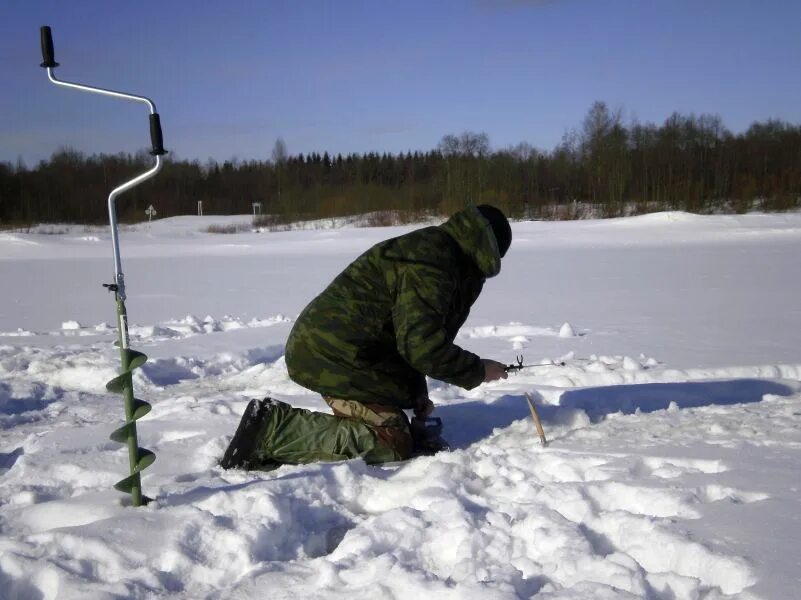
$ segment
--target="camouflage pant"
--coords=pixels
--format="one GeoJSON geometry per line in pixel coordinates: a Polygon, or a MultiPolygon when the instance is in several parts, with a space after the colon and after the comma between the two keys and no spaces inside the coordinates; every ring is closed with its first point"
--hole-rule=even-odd
{"type": "Polygon", "coordinates": [[[258,462],[266,466],[277,463],[300,464],[322,461],[338,461],[360,457],[370,464],[404,460],[410,457],[413,449],[413,443],[407,419],[402,409],[378,404],[367,404],[332,398],[324,398],[334,412],[334,416],[327,414],[296,408],[282,402],[276,402],[276,406],[266,415],[261,431],[257,452],[258,462]]]}
{"type": "Polygon", "coordinates": [[[335,416],[339,418],[352,419],[363,423],[370,427],[376,436],[378,444],[393,452],[396,457],[391,460],[405,460],[411,456],[414,446],[407,417],[400,408],[374,403],[370,404],[328,397],[323,397],[324,401],[331,407],[335,416]]]}

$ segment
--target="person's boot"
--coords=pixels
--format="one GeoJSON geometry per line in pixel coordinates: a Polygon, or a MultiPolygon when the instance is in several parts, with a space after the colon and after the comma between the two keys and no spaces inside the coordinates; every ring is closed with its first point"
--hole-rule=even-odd
{"type": "Polygon", "coordinates": [[[276,402],[270,398],[266,398],[259,400],[251,400],[245,410],[238,427],[220,463],[221,467],[225,469],[237,468],[248,469],[260,467],[254,455],[257,448],[261,441],[263,426],[271,410],[276,406],[276,402]]]}
{"type": "Polygon", "coordinates": [[[415,416],[410,423],[410,429],[414,444],[414,449],[412,457],[421,456],[429,456],[451,448],[442,436],[443,425],[440,417],[430,417],[426,419],[421,419],[415,416]]]}

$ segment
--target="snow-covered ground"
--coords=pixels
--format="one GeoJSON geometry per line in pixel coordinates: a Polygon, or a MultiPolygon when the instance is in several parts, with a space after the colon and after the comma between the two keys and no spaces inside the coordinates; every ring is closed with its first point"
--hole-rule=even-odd
{"type": "Polygon", "coordinates": [[[139,422],[140,443],[157,453],[157,462],[142,475],[145,493],[157,499],[145,508],[125,507],[126,497],[110,488],[127,470],[127,451],[107,437],[122,421],[122,401],[103,387],[118,371],[113,298],[99,286],[111,280],[110,240],[106,228],[67,228],[62,235],[0,231],[0,597],[5,599],[218,598],[501,598],[796,598],[801,584],[801,283],[801,215],[698,216],[664,213],[620,220],[513,224],[515,240],[499,277],[489,281],[457,341],[472,352],[506,362],[547,363],[469,392],[431,380],[430,389],[454,451],[397,465],[370,467],[361,462],[284,467],[269,473],[222,472],[216,465],[249,398],[269,395],[309,409],[326,410],[320,398],[289,381],[283,359],[284,342],[298,312],[347,263],[374,242],[411,230],[341,228],[273,233],[205,234],[208,225],[249,221],[244,217],[181,217],[125,228],[121,240],[133,346],[151,358],[135,375],[136,393],[153,404],[153,412],[139,422]],[[528,391],[538,405],[550,445],[541,448],[525,398],[528,391]]]}

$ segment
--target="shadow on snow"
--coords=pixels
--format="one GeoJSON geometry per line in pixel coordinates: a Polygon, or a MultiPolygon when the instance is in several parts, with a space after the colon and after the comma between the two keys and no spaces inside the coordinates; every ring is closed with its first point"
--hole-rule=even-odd
{"type": "MultiPolygon", "coordinates": [[[[760,402],[766,394],[786,396],[799,392],[798,386],[772,380],[750,379],[617,385],[569,390],[562,393],[559,406],[538,405],[538,413],[544,422],[558,423],[563,420],[567,411],[583,410],[594,423],[602,420],[606,415],[616,413],[631,414],[637,411],[645,413],[667,409],[672,402],[680,408],[689,408],[716,405],[727,405],[760,402]]],[[[504,395],[491,403],[477,401],[438,407],[436,414],[442,418],[445,425],[444,436],[454,448],[463,448],[491,435],[494,429],[509,426],[516,420],[531,418],[525,396],[504,395]]],[[[541,399],[535,391],[534,400],[541,399]]]]}

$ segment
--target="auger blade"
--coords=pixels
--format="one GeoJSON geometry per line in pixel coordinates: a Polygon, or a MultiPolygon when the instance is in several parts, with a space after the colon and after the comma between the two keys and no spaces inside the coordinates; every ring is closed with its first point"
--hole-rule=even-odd
{"type": "Polygon", "coordinates": [[[154,463],[156,459],[156,455],[151,451],[140,447],[138,451],[139,458],[134,472],[138,473],[147,468],[154,463]]]}
{"type": "Polygon", "coordinates": [[[135,486],[140,486],[139,473],[151,465],[152,465],[156,458],[154,453],[141,447],[137,449],[139,457],[135,468],[129,476],[121,480],[114,485],[114,488],[121,492],[131,493],[135,486]]]}
{"type": "Polygon", "coordinates": [[[130,372],[125,372],[112,379],[106,384],[106,388],[109,392],[121,394],[125,388],[129,388],[132,387],[132,377],[130,372]]]}
{"type": "Polygon", "coordinates": [[[107,390],[114,393],[122,393],[125,388],[132,386],[132,371],[137,368],[141,367],[147,360],[147,356],[140,352],[129,349],[125,351],[128,364],[128,370],[109,381],[106,385],[107,390]]]}
{"type": "MultiPolygon", "coordinates": [[[[111,440],[123,444],[135,444],[137,436],[136,421],[148,414],[152,408],[150,404],[140,399],[133,397],[133,381],[132,374],[133,370],[140,367],[147,361],[147,357],[144,353],[129,349],[125,349],[121,354],[123,372],[108,382],[105,386],[109,392],[121,394],[125,397],[126,415],[131,418],[110,434],[111,440]]],[[[141,495],[141,489],[140,472],[152,464],[155,460],[155,454],[147,449],[136,447],[136,463],[129,476],[119,481],[114,487],[119,491],[131,494],[134,507],[146,503],[151,500],[141,495]]],[[[118,314],[125,314],[123,301],[118,299],[118,314]]],[[[126,332],[120,330],[121,339],[126,332]]]]}
{"type": "Polygon", "coordinates": [[[134,398],[134,405],[133,420],[135,421],[140,419],[149,413],[152,409],[152,405],[140,399],[134,398]]]}
{"type": "Polygon", "coordinates": [[[127,422],[110,435],[110,439],[116,442],[123,444],[127,443],[128,438],[133,430],[135,433],[135,421],[140,419],[146,415],[151,411],[152,407],[149,403],[139,399],[134,399],[134,411],[132,421],[127,422]]]}
{"type": "Polygon", "coordinates": [[[109,437],[113,441],[122,444],[126,444],[129,437],[135,426],[132,422],[130,422],[125,424],[119,428],[113,431],[109,437]]]}
{"type": "Polygon", "coordinates": [[[132,493],[134,485],[138,483],[134,476],[129,476],[115,483],[113,487],[117,490],[121,492],[128,493],[132,493]]]}
{"type": "Polygon", "coordinates": [[[128,360],[129,366],[129,370],[133,370],[143,365],[147,360],[147,356],[143,353],[131,349],[127,349],[126,352],[128,360]]]}

